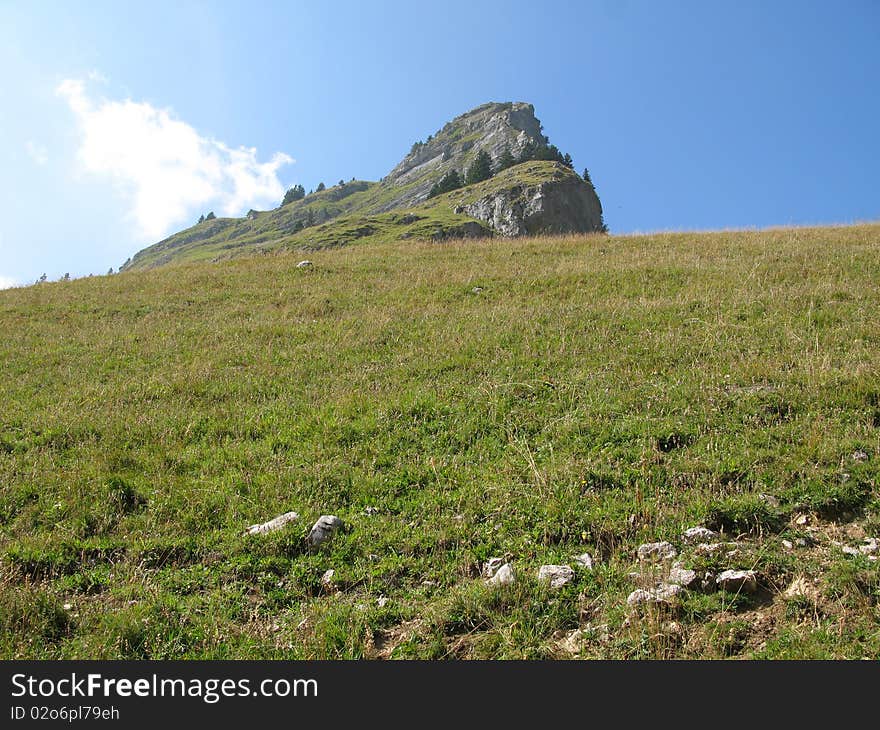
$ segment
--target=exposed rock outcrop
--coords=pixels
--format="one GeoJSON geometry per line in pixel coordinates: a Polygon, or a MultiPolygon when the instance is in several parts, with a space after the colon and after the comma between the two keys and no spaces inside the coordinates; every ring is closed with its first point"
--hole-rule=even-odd
{"type": "Polygon", "coordinates": [[[542,182],[531,185],[517,185],[490,193],[475,202],[456,206],[454,211],[486,222],[495,232],[507,237],[531,234],[560,234],[580,232],[596,232],[602,230],[602,208],[594,189],[574,173],[561,179],[542,182]]]}

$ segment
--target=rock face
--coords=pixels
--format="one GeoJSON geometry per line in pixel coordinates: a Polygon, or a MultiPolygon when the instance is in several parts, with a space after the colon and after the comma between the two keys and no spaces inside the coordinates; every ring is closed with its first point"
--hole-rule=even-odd
{"type": "Polygon", "coordinates": [[[602,209],[594,189],[574,174],[565,179],[540,182],[533,185],[517,185],[491,193],[473,203],[456,206],[453,211],[484,221],[496,232],[507,237],[531,234],[557,234],[600,231],[602,223],[602,209]]]}
{"type": "MultiPolygon", "coordinates": [[[[485,151],[496,161],[507,148],[515,158],[529,145],[544,145],[547,141],[532,104],[519,102],[485,104],[452,120],[423,144],[416,143],[410,153],[384,178],[382,185],[394,187],[393,196],[380,210],[388,210],[416,205],[424,201],[434,183],[453,169],[463,174],[479,151],[485,151]]],[[[600,231],[602,226],[602,207],[593,187],[575,174],[553,176],[560,178],[531,184],[512,175],[510,184],[479,199],[456,207],[455,212],[486,222],[496,233],[508,237],[540,233],[545,234],[600,231]]]]}
{"type": "Polygon", "coordinates": [[[424,143],[416,143],[408,154],[386,176],[382,183],[409,188],[395,201],[393,207],[403,207],[425,199],[432,185],[447,172],[454,169],[460,171],[466,168],[480,150],[486,151],[494,160],[499,157],[506,145],[515,157],[530,143],[545,144],[541,123],[536,117],[533,105],[521,102],[496,103],[489,102],[459,116],[447,123],[424,143]]]}

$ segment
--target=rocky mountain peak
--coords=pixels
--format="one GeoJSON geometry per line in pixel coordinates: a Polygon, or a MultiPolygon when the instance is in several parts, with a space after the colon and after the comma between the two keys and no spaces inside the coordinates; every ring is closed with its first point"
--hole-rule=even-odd
{"type": "Polygon", "coordinates": [[[494,159],[498,159],[506,147],[516,157],[528,144],[543,145],[547,143],[540,121],[536,118],[533,104],[523,102],[490,102],[475,108],[453,119],[424,141],[417,141],[405,157],[383,180],[383,184],[405,189],[396,198],[395,207],[415,204],[426,198],[432,185],[450,170],[464,171],[480,150],[484,150],[494,159]]]}

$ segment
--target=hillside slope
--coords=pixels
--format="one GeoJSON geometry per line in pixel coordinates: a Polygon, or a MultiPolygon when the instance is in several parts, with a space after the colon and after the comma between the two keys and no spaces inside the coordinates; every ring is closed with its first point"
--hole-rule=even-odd
{"type": "Polygon", "coordinates": [[[220,266],[198,263],[0,291],[0,354],[0,658],[709,657],[859,658],[880,656],[880,597],[878,468],[880,453],[880,224],[851,227],[641,236],[581,236],[453,241],[442,246],[408,241],[314,251],[312,268],[296,268],[299,255],[244,257],[220,266]],[[696,572],[692,583],[666,602],[628,606],[633,592],[670,578],[673,559],[696,572]],[[309,550],[304,537],[321,514],[336,514],[346,526],[321,550],[309,550]],[[508,561],[517,575],[513,586],[487,586],[480,574],[492,557],[508,561]],[[301,518],[278,532],[248,537],[243,529],[293,509],[301,518]],[[557,590],[535,579],[544,564],[570,565],[573,579],[557,590]],[[676,558],[639,560],[638,546],[666,539],[676,558]],[[705,550],[681,535],[696,524],[718,531],[705,550]],[[754,582],[724,583],[724,570],[754,571],[754,582]],[[592,569],[574,560],[588,552],[592,569]]]}
{"type": "Polygon", "coordinates": [[[490,180],[460,188],[458,197],[428,197],[433,186],[454,169],[463,175],[481,150],[497,163],[506,151],[515,157],[549,153],[548,141],[530,103],[489,103],[456,118],[424,142],[416,142],[407,156],[380,182],[354,180],[319,191],[270,211],[253,212],[244,219],[224,218],[204,221],[141,251],[123,266],[124,270],[148,268],[173,262],[222,259],[262,251],[344,245],[362,239],[381,241],[461,237],[510,236],[540,233],[566,233],[599,231],[604,227],[601,204],[592,184],[558,161],[531,159],[499,171],[490,180]]]}

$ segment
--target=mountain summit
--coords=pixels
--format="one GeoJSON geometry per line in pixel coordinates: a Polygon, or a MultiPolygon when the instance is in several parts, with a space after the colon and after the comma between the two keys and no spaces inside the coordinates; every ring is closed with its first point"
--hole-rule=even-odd
{"type": "Polygon", "coordinates": [[[546,136],[531,104],[519,102],[496,103],[491,101],[455,118],[425,140],[415,142],[406,156],[379,182],[353,180],[328,187],[322,185],[308,195],[300,185],[291,189],[280,206],[272,211],[250,211],[244,219],[204,217],[195,225],[141,251],[123,265],[123,269],[149,268],[167,263],[190,260],[219,260],[245,254],[287,249],[311,249],[345,245],[357,241],[415,239],[442,240],[448,238],[596,232],[605,231],[601,204],[587,172],[583,178],[574,172],[571,156],[561,153],[546,136]]]}

